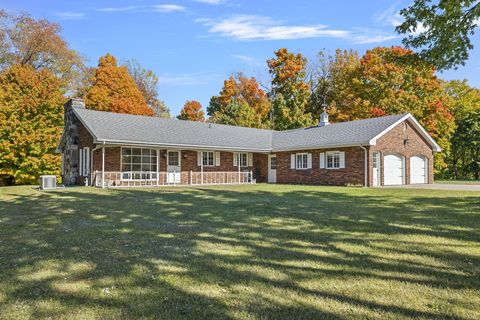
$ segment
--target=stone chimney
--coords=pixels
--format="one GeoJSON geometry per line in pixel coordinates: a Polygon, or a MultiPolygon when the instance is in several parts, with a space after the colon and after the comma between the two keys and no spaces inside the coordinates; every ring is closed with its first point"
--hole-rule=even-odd
{"type": "Polygon", "coordinates": [[[329,119],[328,112],[327,114],[326,107],[325,108],[324,106],[323,111],[320,116],[320,120],[318,125],[319,127],[323,127],[328,125],[330,124],[329,119]]]}
{"type": "Polygon", "coordinates": [[[73,185],[77,183],[79,178],[78,173],[78,140],[79,138],[77,125],[78,121],[72,110],[81,108],[85,109],[85,104],[83,99],[74,98],[66,102],[64,106],[64,133],[62,137],[62,141],[60,143],[60,148],[63,155],[62,159],[63,165],[62,163],[63,169],[62,180],[65,185],[73,185]]]}
{"type": "Polygon", "coordinates": [[[79,98],[73,98],[69,100],[68,100],[64,106],[65,109],[77,108],[81,108],[85,109],[85,103],[83,99],[79,98]]]}

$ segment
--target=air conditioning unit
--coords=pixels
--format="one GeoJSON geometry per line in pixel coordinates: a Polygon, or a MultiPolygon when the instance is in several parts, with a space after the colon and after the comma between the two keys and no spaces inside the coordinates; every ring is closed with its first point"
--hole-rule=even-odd
{"type": "Polygon", "coordinates": [[[43,190],[53,189],[57,188],[56,180],[56,176],[54,175],[41,175],[39,179],[40,189],[43,190]]]}

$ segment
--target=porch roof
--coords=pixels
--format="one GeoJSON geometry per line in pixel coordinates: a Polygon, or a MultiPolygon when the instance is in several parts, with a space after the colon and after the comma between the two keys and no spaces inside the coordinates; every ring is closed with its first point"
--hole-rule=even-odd
{"type": "Polygon", "coordinates": [[[431,144],[434,151],[440,150],[437,144],[410,114],[403,114],[331,124],[323,127],[314,127],[283,131],[279,131],[188,121],[96,111],[82,108],[74,108],[74,112],[92,135],[97,143],[143,145],[153,145],[165,147],[229,150],[260,152],[266,152],[363,145],[374,145],[379,137],[404,120],[409,120],[431,144]]]}

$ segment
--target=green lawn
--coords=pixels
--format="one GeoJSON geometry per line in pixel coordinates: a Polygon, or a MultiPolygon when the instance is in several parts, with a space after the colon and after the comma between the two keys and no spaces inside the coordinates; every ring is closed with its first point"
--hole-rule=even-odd
{"type": "Polygon", "coordinates": [[[88,319],[324,319],[480,319],[480,197],[478,192],[401,189],[381,189],[255,185],[225,187],[109,190],[79,187],[41,193],[29,187],[0,188],[0,319],[39,319],[43,318],[88,319]]]}

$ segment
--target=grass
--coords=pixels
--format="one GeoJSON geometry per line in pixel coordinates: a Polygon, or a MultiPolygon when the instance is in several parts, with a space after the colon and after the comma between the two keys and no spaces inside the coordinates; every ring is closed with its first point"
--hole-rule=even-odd
{"type": "Polygon", "coordinates": [[[461,184],[476,185],[480,185],[480,180],[435,180],[435,183],[440,184],[461,184]]]}
{"type": "Polygon", "coordinates": [[[343,188],[271,185],[248,185],[223,187],[111,190],[78,187],[42,193],[29,187],[0,187],[0,319],[217,319],[480,319],[480,198],[478,193],[432,190],[343,188]]]}

